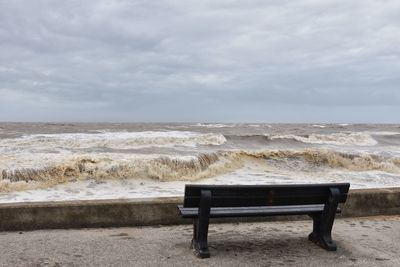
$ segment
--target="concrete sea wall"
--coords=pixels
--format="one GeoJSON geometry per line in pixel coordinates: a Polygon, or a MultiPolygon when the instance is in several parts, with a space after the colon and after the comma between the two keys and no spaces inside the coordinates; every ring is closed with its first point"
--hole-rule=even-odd
{"type": "MultiPolygon", "coordinates": [[[[26,230],[60,228],[108,227],[133,226],[177,224],[187,223],[191,220],[182,220],[178,214],[176,205],[182,203],[182,198],[147,198],[142,199],[100,200],[91,200],[56,202],[44,202],[24,203],[0,204],[0,231],[17,230],[26,230]]],[[[339,216],[349,217],[356,216],[389,215],[393,215],[400,214],[400,188],[386,188],[382,189],[365,189],[351,190],[349,194],[346,202],[342,207],[342,212],[339,216]]],[[[254,219],[252,218],[242,218],[239,220],[286,220],[304,218],[299,216],[285,216],[283,217],[267,217],[254,219]]],[[[235,218],[223,221],[239,221],[235,218]]]]}

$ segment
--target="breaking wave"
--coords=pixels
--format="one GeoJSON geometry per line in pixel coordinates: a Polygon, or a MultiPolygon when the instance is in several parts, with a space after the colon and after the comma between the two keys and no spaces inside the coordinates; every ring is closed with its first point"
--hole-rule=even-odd
{"type": "Polygon", "coordinates": [[[162,156],[154,157],[145,155],[139,156],[126,157],[126,153],[121,159],[114,154],[105,155],[101,156],[97,155],[92,155],[72,157],[60,163],[54,163],[49,166],[40,169],[30,168],[26,168],[9,170],[5,169],[1,170],[0,177],[2,181],[0,184],[0,191],[10,191],[22,189],[47,187],[66,182],[73,182],[79,180],[97,179],[95,180],[110,179],[147,178],[161,181],[182,180],[195,180],[214,176],[232,170],[239,168],[240,161],[232,161],[222,156],[214,153],[196,155],[194,156],[182,156],[178,157],[166,156],[162,156]]]}
{"type": "Polygon", "coordinates": [[[113,132],[91,133],[52,134],[41,134],[29,135],[13,139],[0,139],[0,147],[4,150],[27,150],[31,149],[50,150],[54,149],[57,150],[61,149],[68,150],[75,149],[98,148],[125,149],[131,149],[151,147],[172,147],[177,146],[194,147],[198,145],[222,145],[226,140],[222,134],[206,133],[199,133],[184,131],[169,131],[163,132],[147,131],[145,132],[113,132]]]}
{"type": "Polygon", "coordinates": [[[197,127],[214,128],[230,128],[235,127],[235,124],[229,124],[213,123],[198,123],[193,125],[191,125],[197,127]]]}
{"type": "Polygon", "coordinates": [[[291,134],[287,135],[278,135],[269,137],[273,140],[276,139],[293,139],[300,142],[314,144],[344,145],[367,146],[375,146],[378,142],[368,133],[335,133],[331,134],[313,134],[306,136],[300,136],[291,134]]]}
{"type": "Polygon", "coordinates": [[[291,160],[302,160],[309,164],[310,169],[316,166],[323,167],[327,167],[335,169],[345,169],[353,171],[368,171],[377,170],[392,173],[400,173],[400,158],[395,157],[391,158],[370,154],[356,154],[346,153],[323,149],[309,149],[301,151],[281,150],[272,151],[250,152],[245,152],[246,154],[256,158],[261,158],[271,160],[284,160],[288,162],[291,160]]]}
{"type": "Polygon", "coordinates": [[[223,151],[212,153],[206,153],[193,156],[166,156],[160,155],[156,156],[117,154],[100,154],[71,156],[60,162],[55,162],[45,167],[39,168],[0,169],[0,191],[11,191],[50,187],[61,183],[92,179],[100,180],[109,179],[154,179],[160,181],[184,180],[189,181],[212,177],[228,173],[250,164],[255,164],[261,166],[278,168],[291,171],[299,172],[298,162],[302,163],[301,171],[307,171],[312,172],[316,167],[320,168],[343,169],[354,171],[369,171],[374,170],[392,173],[400,174],[400,158],[390,158],[376,155],[343,153],[331,150],[315,149],[309,149],[300,151],[288,150],[246,151],[245,150],[223,151]]]}

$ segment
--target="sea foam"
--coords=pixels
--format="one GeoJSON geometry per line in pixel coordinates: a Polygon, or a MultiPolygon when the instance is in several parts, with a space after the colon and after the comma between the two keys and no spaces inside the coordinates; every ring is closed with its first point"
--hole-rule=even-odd
{"type": "Polygon", "coordinates": [[[368,133],[355,133],[343,133],[321,134],[311,134],[307,136],[300,136],[291,134],[287,135],[280,135],[270,136],[271,139],[293,139],[300,142],[314,144],[344,145],[365,146],[373,146],[377,144],[377,141],[368,133]]]}
{"type": "Polygon", "coordinates": [[[163,183],[212,182],[240,183],[244,182],[270,183],[276,181],[338,181],[357,181],[358,186],[371,185],[400,186],[400,141],[399,126],[386,125],[350,125],[345,131],[338,125],[324,124],[325,128],[312,126],[312,124],[300,125],[274,124],[272,128],[265,124],[206,124],[202,125],[184,124],[67,124],[0,124],[4,132],[0,137],[0,192],[13,192],[34,189],[53,190],[54,186],[85,184],[122,183],[129,181],[137,185],[136,181],[145,181],[160,185],[156,188],[163,188],[163,183]]]}
{"type": "Polygon", "coordinates": [[[42,134],[27,135],[19,138],[9,139],[0,139],[0,151],[36,149],[45,150],[65,150],[78,149],[93,148],[132,149],[150,147],[172,147],[176,146],[193,147],[200,145],[222,145],[226,140],[222,134],[206,133],[200,133],[185,131],[145,131],[143,132],[106,132],[98,133],[42,134]]]}
{"type": "Polygon", "coordinates": [[[331,169],[357,171],[381,171],[389,173],[400,174],[400,158],[393,157],[389,158],[383,156],[365,153],[346,153],[324,149],[306,149],[302,150],[236,150],[205,153],[189,156],[123,154],[119,153],[108,153],[66,156],[63,160],[50,163],[46,166],[33,168],[2,169],[0,173],[1,180],[0,191],[11,191],[37,187],[41,188],[63,183],[84,180],[141,179],[148,179],[160,181],[195,181],[228,173],[246,166],[260,166],[267,169],[272,169],[276,172],[295,173],[299,171],[312,172],[317,168],[321,171],[331,169]]]}

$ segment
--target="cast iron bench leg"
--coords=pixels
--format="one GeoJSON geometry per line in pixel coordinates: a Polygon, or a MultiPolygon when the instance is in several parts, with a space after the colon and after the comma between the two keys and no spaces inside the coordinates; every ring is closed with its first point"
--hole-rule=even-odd
{"type": "Polygon", "coordinates": [[[197,219],[198,220],[194,219],[193,225],[194,235],[191,246],[196,251],[197,255],[201,258],[209,258],[210,256],[207,239],[210,213],[211,197],[211,191],[207,190],[202,190],[201,195],[199,211],[199,215],[197,219]]]}
{"type": "Polygon", "coordinates": [[[338,198],[340,195],[339,189],[335,188],[330,188],[330,196],[327,203],[325,205],[323,213],[319,215],[312,215],[313,221],[313,232],[308,236],[309,240],[310,240],[319,245],[325,249],[329,251],[336,251],[337,247],[335,242],[332,240],[331,233],[338,203],[338,198]]]}
{"type": "Polygon", "coordinates": [[[191,245],[190,247],[191,249],[195,249],[196,245],[194,244],[196,244],[197,228],[198,219],[196,218],[194,218],[193,221],[193,237],[191,241],[191,245]]]}

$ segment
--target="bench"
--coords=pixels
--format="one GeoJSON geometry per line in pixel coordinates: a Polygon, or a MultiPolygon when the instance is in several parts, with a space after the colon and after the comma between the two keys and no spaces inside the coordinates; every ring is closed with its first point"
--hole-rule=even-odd
{"type": "Polygon", "coordinates": [[[329,251],[335,251],[337,247],[331,236],[331,232],[336,212],[341,212],[337,205],[346,201],[347,195],[350,185],[349,183],[334,183],[330,184],[300,184],[276,185],[185,185],[184,205],[178,205],[178,209],[182,218],[189,218],[193,219],[193,236],[191,247],[201,259],[210,257],[208,246],[208,227],[210,218],[237,217],[272,216],[285,215],[309,215],[313,220],[313,230],[308,237],[308,239],[329,251]]]}

